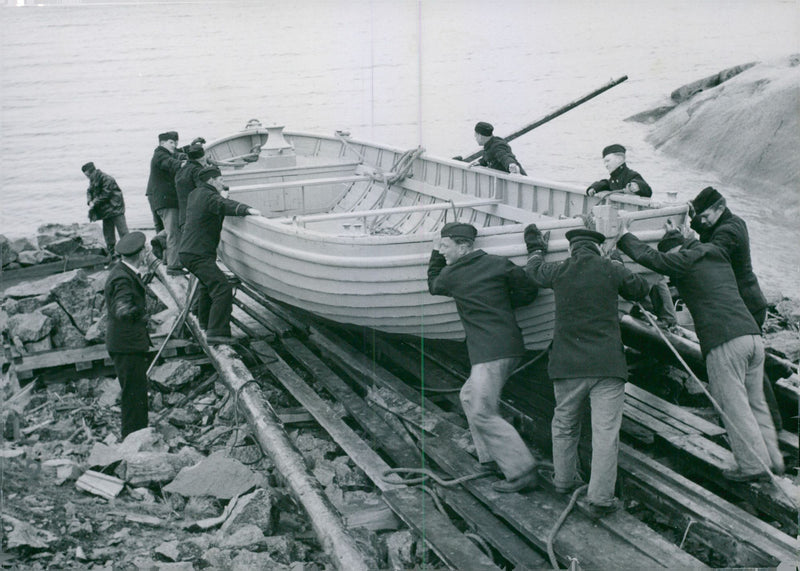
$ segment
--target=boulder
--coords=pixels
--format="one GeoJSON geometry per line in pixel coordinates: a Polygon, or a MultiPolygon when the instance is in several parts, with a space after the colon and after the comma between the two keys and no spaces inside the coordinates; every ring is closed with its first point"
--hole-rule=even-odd
{"type": "Polygon", "coordinates": [[[49,295],[39,295],[34,297],[29,297],[18,300],[8,300],[7,308],[9,314],[13,314],[30,313],[39,310],[49,302],[49,295]]]}
{"type": "Polygon", "coordinates": [[[782,330],[774,333],[770,333],[765,336],[765,344],[771,352],[783,357],[795,363],[800,359],[800,332],[789,330],[782,330]]]}
{"type": "Polygon", "coordinates": [[[261,529],[257,526],[252,524],[245,524],[235,529],[232,533],[223,535],[219,543],[221,547],[232,549],[240,549],[242,548],[261,551],[265,546],[265,536],[261,529]]]}
{"type": "Polygon", "coordinates": [[[5,267],[17,260],[18,256],[17,252],[12,249],[9,240],[4,236],[0,234],[0,266],[5,267]]]}
{"type": "Polygon", "coordinates": [[[81,239],[75,235],[70,237],[64,237],[48,242],[43,248],[52,253],[59,256],[64,257],[79,253],[78,251],[82,245],[81,239]]]}
{"type": "Polygon", "coordinates": [[[100,316],[100,310],[95,307],[95,293],[84,271],[79,270],[71,279],[60,282],[50,290],[50,294],[69,315],[72,321],[81,333],[85,335],[95,318],[100,316]]]}
{"type": "Polygon", "coordinates": [[[200,367],[185,360],[180,359],[178,360],[172,360],[153,368],[150,378],[158,387],[163,392],[168,392],[177,390],[191,383],[200,376],[201,372],[200,367]]]}
{"type": "Polygon", "coordinates": [[[54,322],[54,327],[51,336],[53,346],[57,348],[77,348],[87,346],[87,341],[81,333],[73,324],[66,312],[56,302],[51,302],[41,307],[40,312],[52,318],[54,322]]]}
{"type": "Polygon", "coordinates": [[[56,287],[63,282],[67,282],[74,279],[79,272],[86,274],[81,270],[73,270],[68,272],[53,275],[37,280],[23,283],[6,289],[4,292],[5,298],[11,298],[18,299],[43,295],[48,295],[52,289],[56,287]]]}
{"type": "Polygon", "coordinates": [[[104,343],[105,341],[107,322],[107,312],[102,312],[99,318],[94,321],[88,329],[84,337],[86,342],[90,344],[95,344],[104,343]]]}
{"type": "Polygon", "coordinates": [[[249,494],[240,497],[234,508],[220,530],[224,535],[230,535],[246,525],[254,525],[265,535],[272,535],[277,528],[279,517],[279,511],[277,507],[275,498],[268,489],[260,488],[249,494]]]}
{"type": "Polygon", "coordinates": [[[23,267],[35,265],[41,263],[44,257],[45,251],[41,250],[26,250],[18,254],[18,263],[23,267]]]}
{"type": "Polygon", "coordinates": [[[116,470],[116,474],[127,483],[133,486],[138,486],[156,484],[162,484],[172,481],[181,470],[197,463],[200,459],[200,454],[189,447],[181,449],[178,453],[158,452],[140,452],[124,455],[124,460],[116,470]]]}
{"type": "Polygon", "coordinates": [[[245,493],[254,487],[263,486],[263,477],[240,462],[229,457],[225,450],[221,450],[210,455],[191,467],[183,468],[173,481],[163,488],[165,492],[176,493],[186,497],[195,496],[210,496],[222,499],[229,499],[245,493]]]}
{"type": "Polygon", "coordinates": [[[34,251],[39,250],[38,245],[30,238],[25,237],[16,239],[10,241],[10,248],[19,254],[23,252],[30,251],[34,251]]]}
{"type": "Polygon", "coordinates": [[[53,319],[37,311],[30,313],[15,314],[9,317],[8,322],[9,333],[12,338],[17,337],[23,342],[30,342],[37,341],[50,334],[53,328],[53,319]]]}

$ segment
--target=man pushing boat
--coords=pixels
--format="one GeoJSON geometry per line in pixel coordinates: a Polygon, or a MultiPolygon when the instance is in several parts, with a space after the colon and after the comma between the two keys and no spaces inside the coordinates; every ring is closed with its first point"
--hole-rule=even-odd
{"type": "Polygon", "coordinates": [[[536,461],[518,433],[499,413],[499,399],[503,387],[524,352],[523,338],[514,314],[514,308],[532,303],[538,292],[526,278],[523,269],[504,257],[489,254],[473,247],[477,232],[473,225],[453,222],[445,224],[431,254],[428,269],[428,286],[431,294],[453,297],[464,329],[471,367],[470,375],[461,390],[460,397],[468,422],[480,464],[489,469],[499,468],[506,479],[492,483],[497,492],[510,493],[537,486],[536,461]]]}

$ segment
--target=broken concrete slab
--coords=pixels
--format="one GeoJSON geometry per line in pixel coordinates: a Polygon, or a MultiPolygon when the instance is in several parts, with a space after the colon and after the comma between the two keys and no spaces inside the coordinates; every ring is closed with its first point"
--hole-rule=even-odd
{"type": "Polygon", "coordinates": [[[200,460],[201,456],[197,451],[189,447],[181,449],[178,453],[158,452],[149,451],[124,454],[124,459],[115,472],[127,483],[134,486],[138,486],[154,484],[161,484],[172,481],[182,469],[195,464],[200,460]]]}
{"type": "Polygon", "coordinates": [[[99,395],[97,403],[98,406],[104,408],[109,408],[115,405],[120,400],[121,394],[121,389],[119,382],[116,378],[104,378],[96,388],[94,393],[99,395]]]}
{"type": "Polygon", "coordinates": [[[176,493],[185,496],[211,496],[224,499],[229,499],[247,492],[255,487],[264,486],[263,477],[235,459],[230,458],[225,450],[221,450],[210,455],[194,466],[183,468],[173,481],[163,488],[165,492],[176,493]]]}
{"type": "Polygon", "coordinates": [[[54,347],[61,348],[74,348],[87,346],[87,342],[83,335],[73,324],[67,313],[61,307],[57,302],[50,302],[40,308],[41,313],[52,318],[54,322],[54,328],[51,333],[51,337],[54,347]]]}
{"type": "Polygon", "coordinates": [[[91,468],[104,468],[112,465],[122,460],[123,458],[117,447],[108,445],[101,443],[95,443],[85,464],[91,468]]]}
{"type": "Polygon", "coordinates": [[[226,534],[222,536],[219,542],[220,547],[232,549],[256,549],[266,547],[264,534],[258,526],[251,524],[244,524],[230,534],[226,534]]]}
{"type": "Polygon", "coordinates": [[[178,561],[179,557],[180,557],[177,540],[173,540],[171,541],[166,541],[157,546],[154,551],[155,555],[163,560],[170,562],[178,561]]]}
{"type": "Polygon", "coordinates": [[[120,454],[124,457],[129,454],[148,451],[163,452],[167,452],[168,448],[161,434],[153,427],[146,427],[137,431],[128,434],[119,447],[120,454]]]}
{"type": "Polygon", "coordinates": [[[277,527],[279,519],[279,513],[275,497],[268,489],[260,488],[251,493],[240,497],[238,503],[220,529],[221,533],[229,535],[235,533],[237,529],[247,525],[255,525],[266,535],[272,535],[277,527]]]}
{"type": "Polygon", "coordinates": [[[151,381],[155,383],[162,392],[168,392],[177,390],[194,381],[201,375],[201,368],[197,365],[183,359],[178,359],[166,362],[153,368],[150,377],[151,381]]]}
{"type": "Polygon", "coordinates": [[[124,481],[114,477],[91,470],[87,470],[76,482],[77,488],[108,499],[112,499],[120,493],[124,486],[124,481]]]}
{"type": "Polygon", "coordinates": [[[17,548],[25,548],[33,550],[40,550],[49,549],[50,545],[59,540],[56,536],[46,530],[37,528],[21,520],[15,518],[7,514],[3,513],[0,518],[5,526],[10,526],[13,528],[4,533],[6,540],[6,548],[10,550],[17,548]]]}
{"type": "Polygon", "coordinates": [[[52,275],[38,280],[22,283],[8,288],[4,290],[4,295],[8,298],[20,299],[42,295],[48,295],[52,289],[60,284],[74,279],[79,272],[86,274],[82,270],[77,269],[68,272],[52,275]]]}

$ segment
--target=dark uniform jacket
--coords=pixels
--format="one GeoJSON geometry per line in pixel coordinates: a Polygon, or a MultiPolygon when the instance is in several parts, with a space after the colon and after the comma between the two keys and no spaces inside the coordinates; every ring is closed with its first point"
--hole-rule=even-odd
{"type": "Polygon", "coordinates": [[[475,250],[448,266],[443,256],[435,249],[431,255],[428,268],[428,286],[431,294],[453,296],[465,333],[470,361],[472,365],[510,357],[518,357],[524,355],[524,344],[522,335],[514,314],[513,308],[531,303],[539,292],[525,277],[523,269],[504,257],[486,254],[483,250],[475,250]]]}
{"type": "Polygon", "coordinates": [[[220,238],[223,223],[225,215],[246,216],[250,206],[230,199],[223,198],[213,186],[207,183],[202,184],[189,194],[187,206],[186,220],[182,236],[179,253],[183,253],[215,257],[220,238]]]}
{"type": "Polygon", "coordinates": [[[484,145],[484,152],[479,164],[493,169],[509,172],[509,165],[513,163],[518,165],[522,175],[527,175],[524,169],[516,158],[507,142],[500,137],[492,136],[484,145]]]}
{"type": "Polygon", "coordinates": [[[89,177],[90,185],[87,191],[87,202],[94,200],[96,201],[94,205],[89,212],[90,221],[101,220],[124,214],[125,208],[122,192],[114,178],[98,169],[96,169],[89,177]]]}
{"type": "Polygon", "coordinates": [[[598,192],[624,189],[629,183],[634,182],[638,184],[639,190],[636,194],[643,197],[652,197],[652,191],[650,187],[639,173],[629,168],[625,162],[610,173],[610,178],[597,181],[593,183],[587,188],[587,192],[593,189],[598,192]]]}
{"type": "Polygon", "coordinates": [[[166,208],[178,208],[178,200],[175,187],[175,176],[181,167],[181,155],[171,153],[164,147],[159,145],[154,151],[150,165],[150,172],[146,194],[150,199],[151,207],[155,210],[166,208]]]}
{"type": "Polygon", "coordinates": [[[661,253],[641,241],[632,234],[627,233],[618,240],[618,248],[640,264],[656,272],[669,276],[689,309],[692,316],[702,352],[705,356],[711,349],[738,337],[748,335],[760,335],[760,330],[741,298],[727,252],[713,244],[703,244],[693,239],[687,239],[679,251],[672,253],[661,253]]]}
{"type": "Polygon", "coordinates": [[[750,313],[755,315],[768,306],[752,268],[750,250],[749,234],[744,220],[734,214],[726,207],[714,226],[708,229],[700,229],[699,236],[700,242],[715,244],[726,251],[730,259],[739,292],[750,313]]]}
{"type": "Polygon", "coordinates": [[[150,345],[150,340],[147,328],[146,303],[145,285],[138,274],[122,262],[118,262],[110,272],[105,285],[104,292],[107,311],[106,347],[109,353],[133,353],[148,352],[150,345]]]}
{"type": "Polygon", "coordinates": [[[623,264],[601,256],[600,251],[590,244],[579,242],[573,245],[572,257],[560,262],[544,262],[542,253],[530,255],[525,271],[528,277],[536,286],[553,288],[555,300],[555,327],[548,369],[549,376],[552,380],[588,377],[606,377],[627,378],[627,368],[619,325],[618,296],[634,301],[643,299],[649,293],[650,287],[647,280],[625,268],[623,264]]]}
{"type": "Polygon", "coordinates": [[[188,197],[192,190],[196,188],[202,184],[198,176],[199,172],[203,169],[203,164],[196,160],[190,159],[179,170],[175,177],[175,184],[179,213],[179,226],[183,226],[185,222],[188,197]]]}

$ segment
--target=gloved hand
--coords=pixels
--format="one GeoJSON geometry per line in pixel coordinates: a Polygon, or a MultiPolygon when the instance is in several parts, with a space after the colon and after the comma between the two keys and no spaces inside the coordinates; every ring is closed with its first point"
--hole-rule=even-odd
{"type": "Polygon", "coordinates": [[[532,253],[535,251],[539,251],[546,252],[550,234],[549,231],[544,234],[539,230],[536,224],[529,224],[524,231],[524,238],[528,254],[532,253]]]}
{"type": "Polygon", "coordinates": [[[203,145],[207,142],[206,141],[203,137],[196,137],[196,138],[192,140],[191,144],[193,145],[196,144],[203,145]]]}

